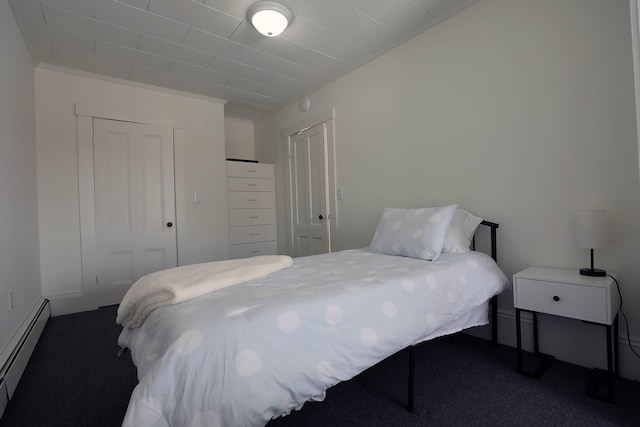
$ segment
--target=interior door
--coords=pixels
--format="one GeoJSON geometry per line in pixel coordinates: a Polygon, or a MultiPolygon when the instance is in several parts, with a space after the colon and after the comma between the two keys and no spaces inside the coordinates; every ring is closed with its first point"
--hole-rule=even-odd
{"type": "Polygon", "coordinates": [[[177,246],[175,220],[174,158],[173,147],[173,130],[167,127],[99,119],[94,119],[94,159],[95,189],[98,299],[101,306],[119,303],[130,286],[143,275],[159,270],[177,266],[177,246]]]}
{"type": "Polygon", "coordinates": [[[329,206],[327,146],[327,125],[323,123],[289,137],[290,153],[289,165],[291,189],[291,209],[293,248],[293,256],[304,256],[331,252],[329,206]]]}

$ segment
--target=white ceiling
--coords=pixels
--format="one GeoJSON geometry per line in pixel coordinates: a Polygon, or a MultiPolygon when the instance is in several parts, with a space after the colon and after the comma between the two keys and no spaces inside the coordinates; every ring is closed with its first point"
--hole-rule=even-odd
{"type": "Polygon", "coordinates": [[[282,0],[295,17],[287,30],[279,37],[267,38],[259,34],[246,19],[246,11],[255,0],[9,0],[36,64],[46,64],[228,100],[224,110],[227,116],[255,120],[292,103],[448,17],[477,0],[282,0]]]}

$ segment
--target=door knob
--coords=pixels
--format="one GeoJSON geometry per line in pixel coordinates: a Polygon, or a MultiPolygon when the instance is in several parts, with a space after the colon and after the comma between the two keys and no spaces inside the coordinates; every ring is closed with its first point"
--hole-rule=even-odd
{"type": "Polygon", "coordinates": [[[323,220],[324,218],[324,217],[321,213],[318,218],[320,219],[318,220],[323,220]]]}
{"type": "Polygon", "coordinates": [[[172,222],[167,222],[166,226],[170,228],[174,225],[173,224],[172,222]]]}

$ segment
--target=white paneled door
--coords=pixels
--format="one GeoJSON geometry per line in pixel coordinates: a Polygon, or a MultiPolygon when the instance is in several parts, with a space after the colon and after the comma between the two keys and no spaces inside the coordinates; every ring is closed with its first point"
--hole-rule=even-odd
{"type": "Polygon", "coordinates": [[[304,256],[331,252],[329,217],[328,163],[327,142],[327,124],[322,123],[290,137],[289,142],[289,161],[291,200],[291,210],[293,249],[293,256],[304,256]]]}
{"type": "Polygon", "coordinates": [[[126,292],[136,280],[147,273],[177,266],[177,248],[175,218],[174,160],[173,145],[173,129],[167,127],[99,119],[94,119],[94,157],[95,189],[98,299],[101,306],[119,303],[126,292]]]}

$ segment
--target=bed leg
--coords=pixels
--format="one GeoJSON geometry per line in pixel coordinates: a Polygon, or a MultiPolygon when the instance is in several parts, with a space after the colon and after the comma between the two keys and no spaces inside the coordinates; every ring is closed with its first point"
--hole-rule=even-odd
{"type": "Polygon", "coordinates": [[[407,411],[412,413],[414,409],[414,345],[409,345],[409,358],[408,381],[408,400],[407,411]]]}
{"type": "Polygon", "coordinates": [[[497,299],[497,295],[494,295],[491,299],[491,307],[492,313],[491,311],[492,337],[492,345],[497,347],[498,341],[498,324],[497,299]]]}

